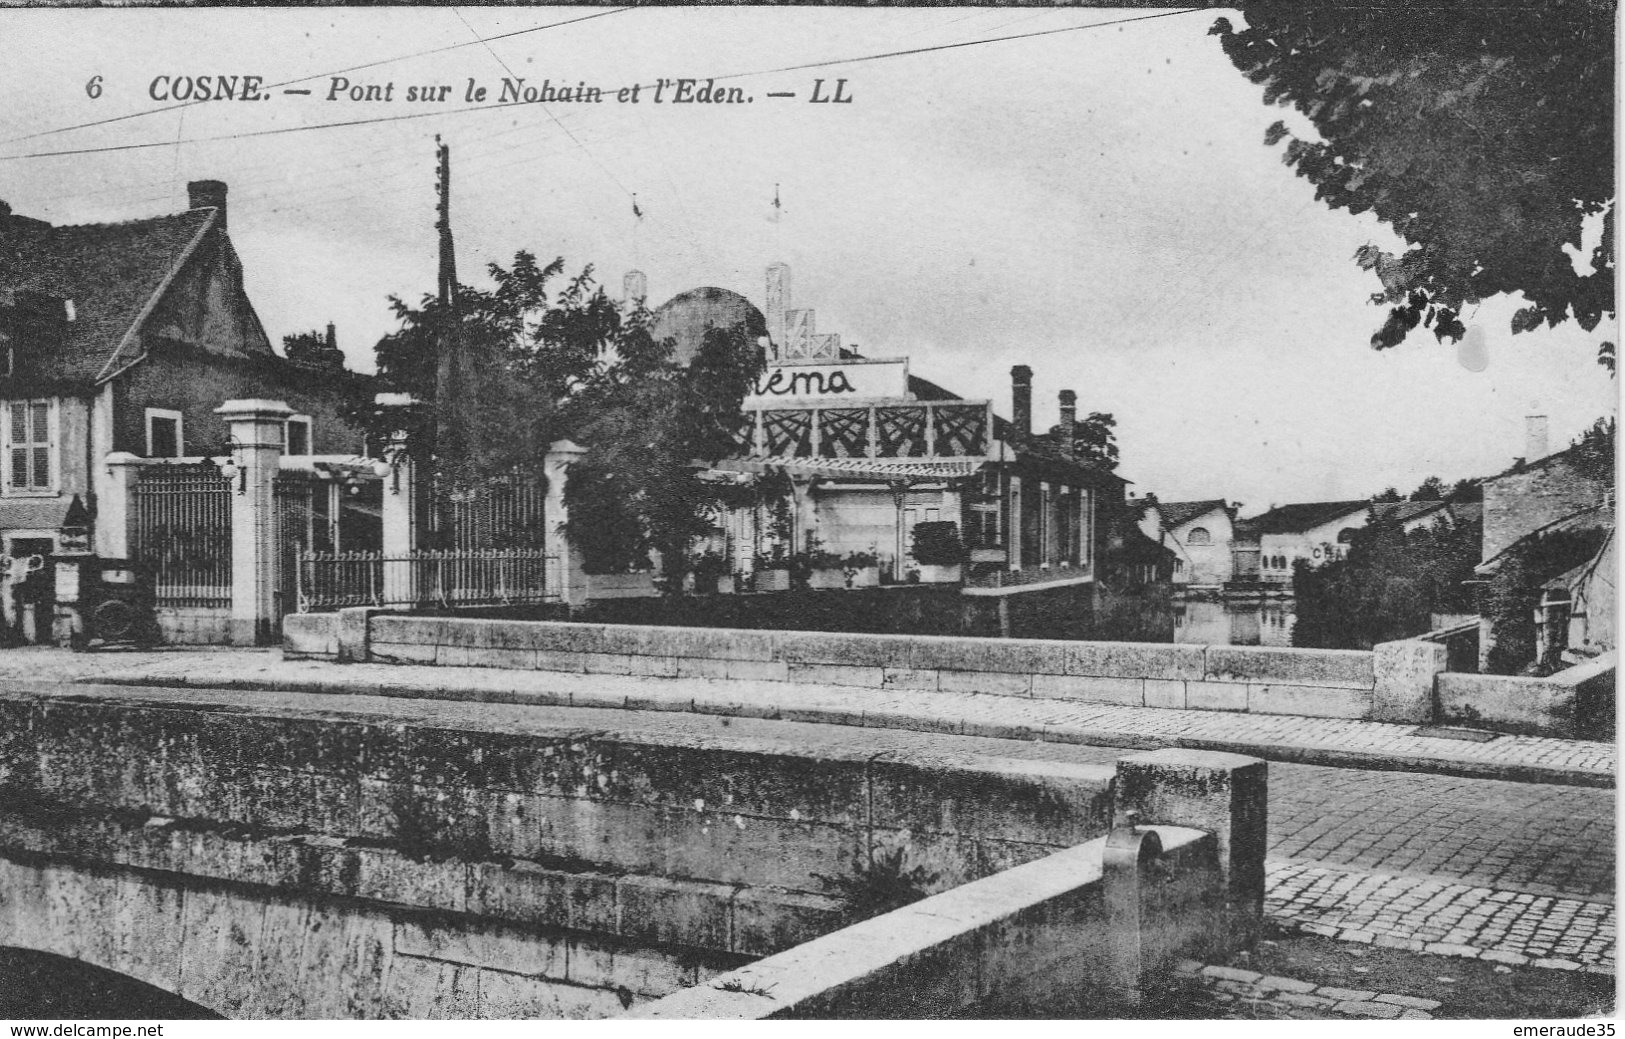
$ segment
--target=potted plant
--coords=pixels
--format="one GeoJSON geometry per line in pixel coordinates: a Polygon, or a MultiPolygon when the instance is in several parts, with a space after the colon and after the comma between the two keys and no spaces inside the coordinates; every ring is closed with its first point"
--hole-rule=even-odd
{"type": "Polygon", "coordinates": [[[821,590],[844,589],[848,586],[843,557],[827,550],[816,542],[805,555],[805,563],[808,574],[808,587],[821,590]]]}
{"type": "Polygon", "coordinates": [[[846,588],[860,588],[877,587],[880,583],[879,558],[877,553],[872,549],[868,551],[855,551],[848,554],[843,561],[843,573],[846,588]]]}
{"type": "Polygon", "coordinates": [[[912,537],[912,554],[919,567],[921,583],[952,583],[960,580],[961,565],[965,558],[965,549],[959,536],[957,523],[949,521],[929,521],[915,524],[912,537]]]}
{"type": "Polygon", "coordinates": [[[729,576],[729,569],[726,559],[717,551],[707,551],[690,559],[690,569],[693,579],[693,593],[703,595],[716,594],[723,578],[729,576]]]}

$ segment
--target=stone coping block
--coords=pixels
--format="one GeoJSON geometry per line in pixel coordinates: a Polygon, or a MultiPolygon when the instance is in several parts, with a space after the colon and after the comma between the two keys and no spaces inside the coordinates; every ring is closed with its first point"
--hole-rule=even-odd
{"type": "Polygon", "coordinates": [[[1413,639],[1376,644],[1372,652],[1374,680],[1370,720],[1397,723],[1423,723],[1433,720],[1435,708],[1435,680],[1449,665],[1449,649],[1445,644],[1413,639]]]}
{"type": "MultiPolygon", "coordinates": [[[[839,930],[632,1010],[626,1017],[637,1019],[717,1019],[752,1020],[805,1017],[908,1017],[915,1008],[934,1008],[934,1016],[948,1016],[994,997],[1010,998],[1013,989],[1084,983],[1103,976],[1110,956],[1101,893],[1105,838],[1098,838],[839,930]]],[[[1173,871],[1185,858],[1211,852],[1210,836],[1184,827],[1155,827],[1173,871]]],[[[1193,937],[1200,924],[1175,920],[1172,929],[1189,928],[1193,937]]]]}
{"type": "Polygon", "coordinates": [[[1019,674],[1067,674],[1067,652],[1075,643],[1057,640],[1041,640],[932,636],[910,636],[911,667],[943,671],[988,672],[1019,674]]]}
{"type": "Polygon", "coordinates": [[[290,614],[283,618],[283,656],[288,659],[334,659],[338,652],[337,614],[322,614],[290,614]]]}
{"type": "Polygon", "coordinates": [[[1305,686],[1370,689],[1374,683],[1373,659],[1370,651],[1231,646],[1210,646],[1205,649],[1205,677],[1212,681],[1262,683],[1305,686]]]}
{"type": "Polygon", "coordinates": [[[1204,673],[1204,658],[1207,647],[1196,645],[1114,642],[1067,642],[1067,674],[1087,676],[1152,679],[1158,680],[1201,679],[1204,673]]]}
{"type": "Polygon", "coordinates": [[[1227,908],[1232,934],[1254,934],[1262,919],[1267,841],[1268,788],[1267,762],[1240,754],[1167,748],[1118,758],[1113,826],[1122,826],[1132,820],[1145,824],[1167,824],[1196,827],[1213,833],[1217,839],[1220,865],[1228,886],[1227,908]]]}

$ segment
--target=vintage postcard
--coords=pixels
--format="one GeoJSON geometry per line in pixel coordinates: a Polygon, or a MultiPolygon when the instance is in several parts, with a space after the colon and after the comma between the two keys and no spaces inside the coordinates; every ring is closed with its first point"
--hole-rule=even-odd
{"type": "Polygon", "coordinates": [[[16,1035],[193,1035],[191,1021],[957,1019],[1258,1022],[1518,1022],[1518,1034],[1612,1036],[1616,1002],[1615,7],[1601,0],[1518,4],[998,7],[0,7],[0,1011],[16,1035]]]}

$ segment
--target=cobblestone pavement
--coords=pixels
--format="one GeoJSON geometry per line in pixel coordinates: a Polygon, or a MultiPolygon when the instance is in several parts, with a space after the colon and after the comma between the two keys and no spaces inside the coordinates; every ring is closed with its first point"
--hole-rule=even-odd
{"type": "Polygon", "coordinates": [[[1326,768],[1276,762],[1270,768],[1270,857],[1398,875],[1422,875],[1519,893],[1612,900],[1615,882],[1615,795],[1611,790],[1409,773],[1326,768]]]}
{"type": "Polygon", "coordinates": [[[1615,971],[1616,912],[1611,904],[1458,884],[1425,877],[1405,877],[1274,860],[1267,864],[1266,914],[1309,933],[1350,941],[1507,964],[1611,974],[1615,971]]]}
{"type": "Polygon", "coordinates": [[[343,691],[357,694],[450,696],[597,707],[695,711],[1072,743],[1144,748],[1171,746],[1253,753],[1274,759],[1527,779],[1538,773],[1553,781],[1613,786],[1616,748],[1611,743],[1506,735],[1481,743],[1416,736],[1416,726],[1333,719],[1120,706],[1042,698],[699,679],[657,678],[428,666],[283,661],[275,651],[143,652],[70,655],[51,650],[0,651],[0,676],[106,678],[124,681],[184,682],[189,685],[343,691]]]}
{"type": "Polygon", "coordinates": [[[1430,1020],[1441,1005],[1440,1001],[1403,994],[1349,989],[1263,974],[1233,967],[1210,965],[1188,960],[1178,964],[1176,974],[1205,998],[1231,1012],[1250,1011],[1260,1017],[1290,1019],[1324,1019],[1328,1018],[1430,1020]]]}

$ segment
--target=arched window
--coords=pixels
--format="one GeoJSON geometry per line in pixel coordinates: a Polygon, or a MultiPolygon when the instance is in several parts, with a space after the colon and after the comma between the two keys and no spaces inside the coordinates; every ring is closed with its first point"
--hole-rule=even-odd
{"type": "Polygon", "coordinates": [[[1286,561],[1283,556],[1277,555],[1275,558],[1275,569],[1286,569],[1286,561]]]}
{"type": "Polygon", "coordinates": [[[1194,546],[1207,546],[1212,544],[1212,539],[1210,533],[1206,528],[1200,527],[1196,527],[1191,529],[1187,538],[1187,544],[1194,546]]]}

